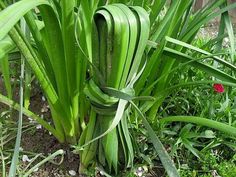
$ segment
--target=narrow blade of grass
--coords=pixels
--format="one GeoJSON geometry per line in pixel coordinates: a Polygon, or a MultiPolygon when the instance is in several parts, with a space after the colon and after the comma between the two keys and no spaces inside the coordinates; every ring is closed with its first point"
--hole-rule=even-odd
{"type": "Polygon", "coordinates": [[[20,107],[18,123],[17,134],[15,145],[14,151],[12,159],[11,164],[9,171],[9,177],[15,177],[16,175],[16,171],[19,159],[18,160],[19,156],[20,146],[22,133],[23,115],[23,107],[24,95],[23,97],[24,89],[24,83],[23,85],[24,80],[24,76],[25,62],[23,57],[21,60],[21,67],[20,84],[20,94],[19,92],[20,98],[20,107]]]}

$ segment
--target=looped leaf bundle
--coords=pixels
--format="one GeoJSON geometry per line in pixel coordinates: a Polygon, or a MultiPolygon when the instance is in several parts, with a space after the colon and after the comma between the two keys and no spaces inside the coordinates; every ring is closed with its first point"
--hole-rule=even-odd
{"type": "Polygon", "coordinates": [[[98,145],[99,149],[99,162],[103,165],[107,164],[110,170],[113,168],[117,173],[118,164],[125,164],[127,166],[132,166],[133,158],[134,156],[132,144],[127,124],[127,116],[125,112],[127,108],[129,99],[133,99],[135,95],[133,87],[133,82],[135,82],[139,76],[140,67],[145,61],[143,58],[143,54],[146,47],[149,35],[150,24],[147,12],[142,7],[129,7],[122,4],[114,4],[101,7],[97,10],[94,16],[93,34],[97,37],[93,39],[93,58],[92,62],[100,73],[96,73],[95,69],[92,79],[87,84],[84,90],[84,92],[91,102],[93,109],[97,114],[96,126],[94,123],[94,130],[100,129],[100,131],[94,131],[96,135],[93,135],[94,138],[86,141],[85,138],[81,138],[80,145],[86,145],[81,154],[83,165],[87,166],[88,162],[88,158],[85,159],[84,152],[95,144],[97,139],[101,138],[98,145]],[[124,156],[125,162],[119,162],[119,157],[121,157],[124,156]],[[103,153],[105,153],[105,160],[103,153]],[[101,75],[103,80],[99,76],[101,75]]]}

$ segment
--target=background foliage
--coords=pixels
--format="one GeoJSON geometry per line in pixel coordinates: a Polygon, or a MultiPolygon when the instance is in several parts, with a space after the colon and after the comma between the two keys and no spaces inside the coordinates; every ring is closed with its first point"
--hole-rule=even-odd
{"type": "MultiPolygon", "coordinates": [[[[199,159],[202,165],[207,160],[211,161],[212,166],[203,165],[201,170],[205,172],[218,166],[222,167],[219,173],[225,173],[228,162],[235,162],[234,158],[226,158],[231,155],[222,156],[226,161],[218,161],[217,154],[226,152],[228,148],[235,151],[235,92],[234,88],[236,84],[235,73],[235,40],[233,27],[228,14],[228,10],[235,8],[236,4],[227,4],[226,0],[211,1],[204,7],[196,12],[192,10],[195,1],[143,1],[135,0],[131,1],[119,0],[112,1],[46,0],[22,0],[15,3],[7,1],[0,1],[0,60],[2,74],[6,91],[6,96],[0,95],[1,102],[19,111],[19,117],[16,142],[9,175],[14,177],[17,168],[21,136],[23,114],[35,120],[56,137],[60,143],[69,143],[80,156],[80,172],[84,174],[89,166],[108,167],[104,170],[117,175],[118,169],[132,168],[134,160],[153,166],[155,159],[159,159],[169,176],[179,176],[177,169],[183,174],[198,174],[189,161],[199,159]],[[36,79],[48,101],[53,125],[29,110],[31,90],[36,79]],[[217,36],[209,41],[196,37],[202,26],[218,16],[221,17],[217,36]],[[221,94],[214,91],[213,83],[224,84],[225,92],[221,94]],[[20,64],[20,71],[15,69],[16,75],[11,70],[14,60],[14,53],[20,64]],[[13,92],[15,83],[20,88],[18,105],[15,100],[13,92]],[[223,40],[226,36],[229,41],[229,47],[223,48],[223,40]],[[185,160],[183,154],[188,154],[189,158],[185,160]],[[19,79],[20,80],[12,83],[12,78],[19,79]],[[138,143],[144,144],[139,148],[138,143]],[[216,148],[218,153],[213,153],[216,148]]],[[[6,173],[4,164],[2,174],[6,173]]],[[[57,155],[63,152],[59,151],[57,155]]]]}

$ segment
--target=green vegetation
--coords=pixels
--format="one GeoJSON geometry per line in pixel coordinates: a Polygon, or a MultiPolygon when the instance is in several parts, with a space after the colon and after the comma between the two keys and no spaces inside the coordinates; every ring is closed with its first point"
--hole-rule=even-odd
{"type": "MultiPolygon", "coordinates": [[[[30,169],[20,173],[18,169],[21,137],[24,127],[22,122],[24,115],[33,119],[40,124],[60,142],[69,144],[80,157],[79,172],[89,174],[90,169],[98,169],[106,174],[118,175],[121,170],[132,169],[124,175],[132,175],[134,167],[141,165],[153,167],[157,164],[162,164],[160,175],[164,174],[172,177],[183,176],[212,175],[216,168],[219,175],[231,175],[226,170],[230,168],[233,176],[235,169],[235,142],[236,138],[235,109],[235,88],[236,84],[235,73],[235,40],[233,28],[228,11],[236,7],[236,4],[227,4],[227,0],[217,0],[211,1],[204,7],[196,12],[192,9],[195,1],[178,0],[170,2],[164,0],[156,1],[146,0],[142,1],[138,0],[85,1],[75,0],[22,0],[14,2],[0,0],[0,63],[6,94],[0,94],[0,102],[19,112],[18,126],[15,147],[11,162],[5,163],[4,144],[4,130],[1,134],[0,154],[2,158],[2,176],[8,174],[12,177],[17,175],[28,176],[38,167],[63,152],[59,150],[30,169]],[[52,124],[38,116],[36,112],[30,111],[30,92],[39,84],[49,106],[52,124]],[[207,24],[216,17],[221,17],[217,37],[208,41],[198,39],[197,35],[202,26],[207,24]],[[14,85],[10,79],[19,77],[19,102],[14,98],[14,85]],[[21,68],[13,74],[11,70],[14,59],[13,54],[18,54],[17,61],[21,68]],[[229,48],[223,48],[223,38],[229,38],[229,48]],[[215,151],[224,153],[231,149],[230,155],[220,154],[223,160],[219,159],[215,151]],[[8,173],[6,166],[10,164],[8,173]]],[[[0,123],[6,125],[4,119],[0,123]]]]}

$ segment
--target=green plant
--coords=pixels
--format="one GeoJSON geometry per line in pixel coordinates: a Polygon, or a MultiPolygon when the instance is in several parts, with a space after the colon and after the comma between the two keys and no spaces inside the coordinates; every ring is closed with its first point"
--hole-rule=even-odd
{"type": "Polygon", "coordinates": [[[217,149],[213,150],[215,151],[209,152],[211,151],[206,151],[203,157],[203,160],[199,162],[188,163],[190,164],[188,165],[186,164],[181,167],[181,176],[195,176],[206,177],[214,175],[225,176],[229,177],[233,177],[235,173],[235,169],[234,157],[231,156],[232,158],[228,160],[222,159],[225,158],[219,155],[221,154],[216,154],[212,152],[216,151],[217,153],[217,149]]]}
{"type": "MultiPolygon", "coordinates": [[[[10,44],[14,43],[22,54],[38,80],[49,104],[54,125],[50,125],[27,109],[27,97],[24,109],[16,104],[12,100],[1,95],[0,100],[16,109],[21,109],[24,114],[29,115],[41,124],[55,136],[61,142],[67,142],[75,146],[79,142],[75,149],[81,155],[81,169],[82,173],[93,161],[97,155],[99,164],[108,165],[108,170],[117,172],[119,164],[124,164],[125,167],[132,167],[134,155],[132,140],[129,130],[129,120],[141,119],[160,158],[169,176],[178,176],[177,171],[162,144],[144,116],[152,123],[158,123],[158,111],[163,102],[173,89],[186,85],[200,84],[198,82],[184,83],[174,86],[169,83],[174,82],[173,73],[182,67],[189,65],[201,70],[218,79],[226,85],[235,86],[236,81],[234,77],[204,62],[205,58],[210,58],[235,72],[236,68],[233,64],[224,60],[219,56],[190,45],[201,26],[213,18],[222,14],[222,26],[227,28],[231,44],[231,58],[234,58],[234,47],[232,27],[228,15],[228,10],[235,8],[236,4],[227,5],[225,0],[212,1],[194,15],[192,9],[193,1],[176,0],[168,3],[164,0],[160,1],[118,0],[111,1],[49,0],[38,0],[34,1],[22,0],[6,7],[5,1],[0,1],[0,41],[9,39],[10,44]],[[17,23],[24,16],[31,33],[33,42],[26,37],[17,23]],[[39,14],[32,10],[38,6],[39,14]],[[164,6],[169,7],[163,11],[164,6]]],[[[196,123],[218,129],[235,136],[236,129],[229,125],[199,117],[188,117],[181,116],[165,118],[159,122],[180,121],[196,123]]],[[[4,56],[10,51],[13,45],[5,45],[4,56]]],[[[217,81],[204,81],[210,84],[217,81]]]]}

